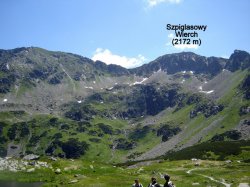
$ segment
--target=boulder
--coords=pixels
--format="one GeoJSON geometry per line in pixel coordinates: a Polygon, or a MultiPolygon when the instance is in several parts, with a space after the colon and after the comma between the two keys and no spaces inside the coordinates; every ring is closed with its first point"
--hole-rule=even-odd
{"type": "Polygon", "coordinates": [[[74,180],[72,180],[67,183],[69,184],[77,183],[79,181],[76,179],[74,180]]]}
{"type": "Polygon", "coordinates": [[[53,157],[50,157],[50,160],[55,161],[57,161],[57,158],[53,157]]]}
{"type": "Polygon", "coordinates": [[[61,169],[57,168],[55,171],[56,174],[61,174],[61,169]]]}
{"type": "Polygon", "coordinates": [[[35,170],[35,168],[31,168],[26,170],[28,171],[26,172],[34,172],[35,170]]]}
{"type": "Polygon", "coordinates": [[[40,156],[38,156],[40,155],[30,154],[23,157],[24,160],[35,160],[39,159],[40,156]]]}

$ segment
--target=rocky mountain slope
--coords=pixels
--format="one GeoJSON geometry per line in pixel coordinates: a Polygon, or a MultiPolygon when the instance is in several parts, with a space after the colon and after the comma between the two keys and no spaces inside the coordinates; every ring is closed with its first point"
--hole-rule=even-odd
{"type": "Polygon", "coordinates": [[[74,54],[48,51],[40,48],[31,47],[0,51],[0,156],[23,156],[30,153],[42,155],[50,155],[69,158],[76,158],[82,156],[88,159],[95,159],[107,162],[118,162],[128,160],[137,160],[153,158],[164,154],[169,151],[178,150],[203,142],[249,139],[250,129],[249,75],[250,55],[244,51],[235,50],[229,59],[202,56],[189,52],[164,55],[149,63],[135,69],[126,69],[116,65],[108,65],[99,61],[94,62],[90,59],[74,54]]]}

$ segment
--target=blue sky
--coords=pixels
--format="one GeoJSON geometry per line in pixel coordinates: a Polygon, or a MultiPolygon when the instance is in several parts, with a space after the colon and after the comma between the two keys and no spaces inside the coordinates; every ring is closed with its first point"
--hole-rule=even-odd
{"type": "Polygon", "coordinates": [[[192,51],[198,54],[209,56],[218,56],[229,57],[232,52],[236,49],[250,51],[250,0],[220,0],[216,1],[206,0],[0,0],[0,49],[7,49],[32,46],[45,48],[49,50],[70,52],[91,58],[95,60],[99,59],[109,63],[115,63],[127,67],[134,67],[153,60],[159,56],[170,53],[185,51],[192,51]],[[184,24],[207,25],[208,29],[204,32],[199,32],[199,37],[202,41],[201,47],[195,48],[184,48],[178,49],[169,44],[171,33],[164,28],[169,24],[184,24]]]}

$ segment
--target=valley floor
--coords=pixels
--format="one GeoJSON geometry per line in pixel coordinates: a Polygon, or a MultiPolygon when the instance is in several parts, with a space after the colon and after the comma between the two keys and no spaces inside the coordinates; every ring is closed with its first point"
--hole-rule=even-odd
{"type": "Polygon", "coordinates": [[[233,161],[231,164],[224,161],[209,161],[201,160],[193,161],[189,160],[177,161],[165,161],[161,160],[144,162],[140,162],[130,166],[117,166],[81,160],[60,160],[54,161],[44,160],[42,161],[47,162],[49,167],[41,167],[30,166],[29,170],[13,172],[9,171],[0,171],[0,181],[39,182],[44,182],[41,184],[45,187],[56,186],[71,186],[102,187],[111,187],[109,186],[123,187],[132,186],[134,179],[138,178],[144,186],[147,186],[152,176],[156,177],[161,185],[164,183],[163,175],[167,173],[171,176],[171,179],[175,185],[179,187],[201,186],[208,187],[206,186],[247,187],[250,183],[250,164],[237,161],[233,161]]]}

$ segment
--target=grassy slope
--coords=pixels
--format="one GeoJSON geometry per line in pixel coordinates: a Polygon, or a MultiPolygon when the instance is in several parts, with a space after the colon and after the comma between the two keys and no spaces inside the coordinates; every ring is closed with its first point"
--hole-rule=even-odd
{"type": "MultiPolygon", "coordinates": [[[[182,137],[182,140],[178,144],[179,146],[184,145],[190,141],[196,135],[203,130],[211,125],[213,126],[203,135],[200,141],[204,142],[211,139],[215,134],[220,134],[224,132],[232,129],[236,127],[242,119],[246,118],[246,116],[240,116],[239,111],[240,107],[250,103],[249,101],[242,99],[243,97],[242,93],[238,89],[239,85],[245,77],[248,71],[238,71],[234,73],[232,79],[231,90],[223,97],[218,100],[218,103],[222,103],[225,107],[223,111],[214,116],[210,116],[209,118],[206,118],[201,114],[196,117],[192,119],[189,118],[189,111],[195,106],[186,106],[180,110],[176,112],[166,112],[166,115],[162,116],[153,126],[153,129],[164,123],[171,123],[182,128],[185,132],[182,137]],[[215,123],[214,125],[211,123],[215,123]]],[[[140,140],[138,146],[134,151],[139,153],[144,152],[155,146],[161,142],[160,138],[157,138],[155,134],[149,133],[144,138],[140,140]]]]}
{"type": "Polygon", "coordinates": [[[224,116],[224,117],[219,126],[211,131],[210,132],[204,140],[205,141],[209,139],[215,134],[220,134],[228,130],[235,128],[239,123],[242,119],[246,118],[246,116],[241,116],[239,115],[240,107],[247,104],[250,105],[250,101],[243,99],[243,95],[241,91],[237,90],[239,85],[244,79],[247,74],[247,71],[241,72],[242,71],[237,71],[232,78],[232,83],[231,87],[232,89],[221,98],[217,101],[227,107],[221,112],[219,113],[218,118],[224,116]]]}
{"type": "Polygon", "coordinates": [[[166,161],[162,162],[154,162],[149,165],[145,166],[145,162],[142,166],[139,165],[132,168],[120,167],[114,167],[110,165],[101,164],[96,162],[91,162],[80,160],[75,160],[74,162],[67,160],[60,160],[52,163],[53,167],[62,169],[62,174],[57,175],[50,170],[46,169],[37,170],[33,173],[17,172],[19,173],[0,172],[0,179],[8,181],[14,179],[20,181],[47,181],[43,186],[69,186],[68,181],[76,179],[80,180],[75,184],[71,184],[70,186],[96,186],[105,187],[114,186],[121,187],[130,186],[133,182],[135,178],[139,178],[144,186],[147,186],[151,177],[154,176],[158,179],[159,183],[163,184],[164,180],[160,176],[165,173],[167,173],[171,176],[171,180],[175,183],[176,186],[185,187],[192,186],[193,183],[199,183],[199,186],[225,186],[221,184],[213,181],[200,175],[200,174],[208,176],[220,181],[224,179],[226,183],[232,184],[232,187],[238,186],[239,183],[249,183],[250,180],[249,175],[250,168],[249,164],[233,162],[232,164],[226,164],[225,162],[215,161],[200,161],[200,167],[195,167],[193,161],[174,161],[170,162],[166,161]],[[191,169],[193,170],[190,175],[186,172],[191,169]],[[75,174],[80,174],[80,177],[74,177],[75,174]],[[67,171],[63,170],[68,167],[67,171]]]}
{"type": "MultiPolygon", "coordinates": [[[[48,142],[55,133],[60,132],[63,136],[62,140],[66,140],[73,137],[86,141],[90,144],[90,148],[85,157],[86,159],[102,161],[103,162],[116,162],[124,161],[125,155],[127,155],[127,151],[120,151],[118,150],[112,151],[109,147],[115,139],[122,138],[126,138],[125,130],[128,132],[136,128],[128,124],[128,121],[116,119],[109,119],[96,116],[91,122],[92,126],[89,130],[98,130],[97,123],[104,123],[112,126],[114,130],[117,129],[121,130],[122,134],[109,135],[105,135],[99,139],[101,139],[101,143],[94,143],[89,141],[89,139],[94,137],[86,132],[76,134],[77,123],[67,119],[60,118],[60,123],[65,123],[70,126],[70,130],[61,130],[60,126],[48,126],[48,119],[53,116],[45,115],[30,116],[26,114],[24,115],[16,115],[6,112],[1,112],[0,117],[1,121],[5,121],[9,124],[20,121],[27,121],[33,118],[37,120],[38,126],[32,130],[32,134],[39,135],[46,131],[49,132],[47,136],[40,140],[38,147],[42,153],[42,147],[47,147],[48,142]]],[[[186,106],[174,113],[170,111],[166,112],[166,114],[162,116],[151,126],[151,130],[156,129],[163,123],[169,123],[174,125],[172,126],[178,126],[185,131],[179,145],[182,145],[186,143],[198,133],[215,121],[219,119],[219,124],[205,135],[204,136],[201,141],[206,141],[208,140],[217,133],[220,134],[235,127],[241,119],[245,118],[247,116],[238,116],[240,106],[250,103],[248,101],[242,100],[242,93],[238,92],[237,86],[244,78],[247,72],[239,72],[234,73],[232,87],[231,91],[218,101],[226,106],[224,110],[215,116],[213,116],[206,118],[201,114],[191,120],[189,117],[189,112],[195,106],[186,106]]],[[[129,154],[146,152],[161,142],[161,137],[157,137],[155,131],[150,131],[146,136],[139,140],[138,140],[136,148],[129,152],[129,154]]],[[[96,102],[91,105],[100,111],[112,108],[112,106],[96,102]]],[[[144,123],[143,119],[139,123],[144,123]]],[[[25,138],[24,142],[28,140],[25,138]]],[[[6,130],[4,132],[6,135],[6,130]]]]}
{"type": "Polygon", "coordinates": [[[205,142],[194,146],[188,147],[179,151],[175,152],[170,152],[163,156],[165,159],[176,160],[182,160],[196,158],[200,159],[221,160],[228,160],[226,159],[235,160],[239,160],[249,162],[250,151],[250,141],[225,141],[223,142],[205,142]]]}
{"type": "Polygon", "coordinates": [[[241,106],[246,104],[250,104],[250,102],[242,99],[242,95],[243,94],[238,91],[238,87],[248,72],[244,71],[244,72],[239,71],[234,74],[234,75],[232,79],[233,84],[231,86],[232,90],[231,88],[230,92],[226,93],[224,97],[220,98],[218,102],[223,104],[226,108],[221,112],[216,115],[217,116],[212,116],[206,119],[204,116],[199,116],[192,120],[187,121],[187,124],[188,128],[186,129],[186,133],[191,135],[185,139],[184,139],[182,143],[184,143],[194,135],[203,129],[207,127],[213,122],[217,120],[219,120],[219,122],[217,126],[207,133],[209,134],[204,135],[202,142],[211,139],[215,134],[219,134],[231,129],[238,125],[239,121],[245,117],[245,116],[241,117],[240,115],[239,117],[239,110],[241,106]],[[196,131],[193,130],[196,129],[196,131]]]}
{"type": "Polygon", "coordinates": [[[83,158],[90,160],[95,160],[103,162],[117,162],[121,161],[120,158],[127,152],[117,150],[113,152],[113,156],[111,155],[112,153],[111,149],[109,147],[115,139],[124,138],[123,134],[108,135],[106,134],[102,137],[95,136],[88,133],[92,130],[94,131],[101,132],[101,131],[96,124],[100,123],[104,123],[113,127],[113,130],[122,129],[127,125],[127,122],[123,120],[113,120],[105,119],[98,117],[91,121],[91,127],[89,127],[87,131],[79,133],[77,130],[78,124],[74,121],[62,118],[58,118],[57,124],[52,124],[48,121],[54,116],[48,115],[39,115],[31,116],[27,114],[21,115],[15,115],[10,112],[0,112],[1,121],[7,123],[7,127],[4,127],[3,135],[6,137],[7,131],[12,124],[17,122],[24,121],[28,122],[29,125],[30,135],[25,137],[20,141],[14,141],[16,145],[20,143],[24,145],[29,143],[31,136],[40,136],[44,133],[48,133],[41,137],[36,145],[28,148],[26,150],[34,152],[35,151],[39,154],[44,154],[44,149],[54,140],[53,136],[57,133],[61,133],[62,135],[61,141],[65,141],[70,138],[76,138],[82,141],[86,141],[90,145],[88,153],[83,158]],[[91,138],[99,138],[102,142],[95,143],[88,140],[91,138]],[[67,124],[69,127],[69,129],[62,129],[62,124],[67,124]],[[35,126],[29,121],[35,120],[35,126]]]}
{"type": "MultiPolygon", "coordinates": [[[[229,166],[223,162],[217,162],[203,161],[201,165],[198,169],[194,167],[192,162],[188,161],[176,161],[159,163],[155,163],[140,170],[141,167],[131,169],[114,167],[102,163],[116,163],[124,161],[124,156],[127,155],[127,151],[116,150],[112,151],[109,147],[115,139],[126,137],[123,133],[114,135],[104,135],[99,143],[90,142],[89,139],[94,137],[87,132],[75,134],[77,123],[67,119],[60,118],[58,122],[69,124],[70,130],[63,130],[58,126],[52,126],[48,125],[48,120],[53,116],[47,115],[41,115],[31,116],[27,114],[21,115],[8,112],[0,112],[0,121],[6,122],[9,127],[12,123],[37,119],[37,127],[32,128],[32,134],[39,135],[46,131],[48,132],[47,136],[42,138],[36,148],[43,153],[42,147],[46,147],[51,138],[55,133],[59,132],[63,135],[62,140],[66,140],[73,137],[86,141],[90,144],[90,149],[83,158],[84,160],[77,160],[73,163],[68,160],[61,160],[53,163],[54,167],[59,167],[62,169],[65,167],[76,166],[77,170],[63,171],[63,175],[55,175],[54,172],[47,170],[40,170],[34,173],[24,173],[20,172],[16,173],[0,172],[0,180],[7,180],[34,181],[40,180],[45,181],[51,181],[46,186],[55,186],[59,184],[67,186],[68,181],[75,179],[74,174],[81,174],[87,177],[78,180],[81,182],[71,186],[127,186],[132,184],[134,178],[140,178],[144,185],[148,184],[150,176],[155,175],[158,179],[160,173],[169,173],[177,186],[191,186],[193,182],[198,182],[202,186],[212,185],[223,186],[215,182],[212,182],[208,179],[196,174],[201,174],[211,176],[218,180],[224,179],[228,182],[236,186],[241,182],[250,182],[250,168],[249,164],[235,162],[229,166]],[[195,169],[191,175],[185,172],[190,169],[195,169]],[[92,164],[94,169],[89,168],[92,164]]],[[[220,134],[235,127],[241,119],[244,119],[250,116],[239,116],[239,110],[242,105],[250,104],[249,101],[242,99],[242,93],[238,91],[237,87],[244,78],[247,72],[241,72],[239,71],[233,74],[231,89],[227,94],[217,101],[226,106],[224,110],[215,116],[205,118],[201,113],[197,118],[189,119],[189,112],[195,106],[187,106],[174,113],[168,112],[153,124],[152,128],[157,128],[163,123],[174,122],[173,124],[185,129],[185,133],[182,140],[179,145],[187,143],[193,137],[216,120],[220,120],[217,126],[210,131],[202,138],[202,142],[209,140],[216,134],[220,134]]],[[[92,125],[89,130],[99,130],[96,124],[103,123],[110,125],[115,129],[130,131],[136,127],[128,125],[128,121],[123,120],[102,118],[97,116],[91,122],[92,125]]],[[[145,152],[161,142],[161,137],[157,137],[155,132],[150,131],[147,135],[137,142],[137,147],[129,152],[133,153],[138,153],[145,152]]],[[[230,155],[225,158],[234,160],[249,158],[249,147],[246,147],[238,156],[230,155]]],[[[96,103],[93,106],[100,111],[113,106],[96,103]]],[[[22,94],[25,90],[30,88],[23,86],[16,95],[22,94]]],[[[217,158],[217,155],[210,153],[211,159],[217,158]]],[[[22,144],[29,140],[26,136],[22,141],[22,144]]],[[[7,130],[5,127],[3,134],[7,135],[7,130]]],[[[161,183],[164,181],[160,179],[161,183]]]]}

